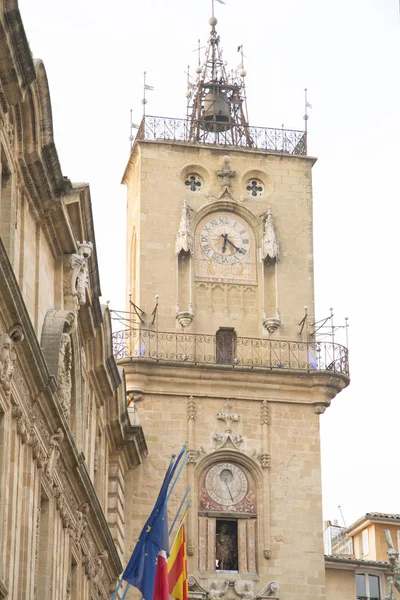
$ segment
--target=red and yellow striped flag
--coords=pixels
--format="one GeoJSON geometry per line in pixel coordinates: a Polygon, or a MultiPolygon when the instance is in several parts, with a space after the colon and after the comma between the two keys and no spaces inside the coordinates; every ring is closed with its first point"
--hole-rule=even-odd
{"type": "Polygon", "coordinates": [[[187,565],[186,542],[184,524],[182,523],[176,537],[171,549],[168,561],[168,571],[169,593],[178,600],[188,600],[188,580],[187,565]]]}

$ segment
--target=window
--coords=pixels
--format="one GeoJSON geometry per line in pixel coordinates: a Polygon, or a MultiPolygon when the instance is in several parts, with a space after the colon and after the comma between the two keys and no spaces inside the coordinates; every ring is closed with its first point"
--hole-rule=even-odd
{"type": "Polygon", "coordinates": [[[362,556],[365,556],[369,554],[369,533],[368,529],[366,529],[362,531],[362,556]]]}
{"type": "Polygon", "coordinates": [[[358,573],[356,575],[356,596],[357,600],[381,600],[380,589],[379,576],[370,574],[358,573]]]}
{"type": "Polygon", "coordinates": [[[235,356],[236,344],[236,335],[233,329],[220,329],[216,334],[216,364],[233,364],[235,356]]]}
{"type": "Polygon", "coordinates": [[[216,569],[223,571],[238,571],[238,548],[237,521],[223,520],[216,520],[216,569]]]}

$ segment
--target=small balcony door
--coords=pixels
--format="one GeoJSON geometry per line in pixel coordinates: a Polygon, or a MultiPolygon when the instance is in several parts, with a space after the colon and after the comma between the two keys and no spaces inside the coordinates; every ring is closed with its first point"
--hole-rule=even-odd
{"type": "Polygon", "coordinates": [[[236,332],[232,329],[224,329],[222,328],[217,331],[216,336],[216,364],[233,364],[236,353],[236,332]]]}

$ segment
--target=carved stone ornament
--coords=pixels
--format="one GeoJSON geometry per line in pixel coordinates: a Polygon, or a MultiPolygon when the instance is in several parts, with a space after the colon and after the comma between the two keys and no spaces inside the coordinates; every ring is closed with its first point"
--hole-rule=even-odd
{"type": "Polygon", "coordinates": [[[190,592],[190,598],[196,600],[204,600],[207,596],[207,590],[200,585],[194,576],[190,575],[189,574],[188,581],[188,585],[190,592]]]}
{"type": "Polygon", "coordinates": [[[13,147],[14,141],[14,127],[12,121],[11,121],[9,113],[5,113],[0,119],[0,123],[1,127],[4,131],[11,148],[13,147]]]}
{"type": "Polygon", "coordinates": [[[89,513],[89,504],[86,502],[79,506],[76,511],[76,521],[75,538],[75,542],[79,545],[84,534],[87,528],[87,521],[86,517],[89,513]]]}
{"type": "Polygon", "coordinates": [[[268,453],[260,453],[256,451],[258,450],[253,450],[252,457],[254,460],[258,461],[262,469],[269,468],[271,467],[271,455],[268,453]]]}
{"type": "Polygon", "coordinates": [[[266,584],[266,586],[257,594],[257,598],[263,599],[266,598],[273,599],[271,598],[278,599],[279,599],[279,584],[277,581],[273,580],[266,584]]]}
{"type": "Polygon", "coordinates": [[[322,403],[317,403],[313,405],[313,411],[314,413],[319,415],[324,413],[327,407],[326,404],[322,403]]]}
{"type": "Polygon", "coordinates": [[[272,215],[271,207],[268,207],[267,216],[265,220],[263,237],[261,251],[261,256],[263,260],[279,261],[279,245],[276,234],[275,230],[274,221],[272,215]]]}
{"type": "Polygon", "coordinates": [[[68,333],[62,333],[61,340],[58,375],[58,386],[57,390],[59,399],[62,407],[63,412],[66,418],[68,418],[71,405],[72,377],[72,352],[71,339],[68,333]]]}
{"type": "Polygon", "coordinates": [[[7,396],[9,396],[11,392],[11,382],[14,374],[16,359],[16,354],[14,348],[14,344],[23,341],[24,338],[23,331],[20,325],[14,325],[7,331],[9,332],[0,333],[0,384],[7,396]]]}
{"type": "Polygon", "coordinates": [[[263,552],[264,558],[268,560],[270,559],[272,555],[272,551],[269,549],[265,549],[263,552]]]}
{"type": "Polygon", "coordinates": [[[50,438],[50,456],[48,461],[45,467],[45,474],[49,481],[53,484],[53,474],[57,464],[60,455],[60,451],[59,447],[64,437],[64,434],[61,428],[57,428],[54,434],[50,438]]]}
{"type": "Polygon", "coordinates": [[[191,223],[193,211],[189,206],[186,200],[184,200],[181,210],[181,214],[179,226],[176,238],[176,245],[175,249],[177,254],[183,251],[193,255],[193,240],[192,223],[191,223]]]}
{"type": "Polygon", "coordinates": [[[237,175],[235,171],[231,170],[230,165],[230,158],[226,154],[223,158],[223,168],[217,171],[217,175],[222,179],[222,188],[220,193],[217,199],[220,199],[225,196],[227,196],[234,200],[230,190],[231,186],[231,179],[237,175]]]}
{"type": "Polygon", "coordinates": [[[195,420],[196,416],[196,412],[195,401],[193,396],[191,396],[188,398],[187,409],[188,420],[195,420]]]}
{"type": "Polygon", "coordinates": [[[79,305],[85,305],[87,300],[86,294],[89,283],[89,275],[87,262],[91,255],[93,248],[93,243],[84,241],[82,243],[78,243],[78,253],[75,253],[70,256],[70,268],[72,269],[71,278],[71,288],[70,292],[74,298],[76,297],[79,305]]]}
{"type": "Polygon", "coordinates": [[[240,415],[232,413],[220,412],[218,413],[217,414],[217,419],[225,421],[225,423],[234,422],[238,422],[240,419],[240,415]]]}
{"type": "Polygon", "coordinates": [[[204,447],[200,446],[201,447],[197,450],[188,450],[188,456],[187,463],[189,463],[196,464],[200,458],[201,458],[206,455],[206,451],[204,447]]]}
{"type": "Polygon", "coordinates": [[[255,597],[253,586],[253,582],[243,580],[239,581],[236,580],[234,583],[234,589],[236,594],[244,600],[253,600],[255,597]]]}
{"type": "Polygon", "coordinates": [[[264,425],[268,425],[269,423],[269,408],[267,400],[264,400],[261,405],[261,424],[264,425]]]}
{"type": "Polygon", "coordinates": [[[207,596],[209,600],[218,600],[227,592],[230,583],[226,580],[220,581],[222,580],[211,580],[210,584],[210,588],[208,591],[207,596]]]}
{"type": "Polygon", "coordinates": [[[263,319],[263,324],[264,328],[269,332],[267,333],[273,334],[279,327],[281,323],[281,319],[280,318],[278,310],[277,313],[275,317],[268,317],[264,316],[263,319]]]}
{"type": "Polygon", "coordinates": [[[231,442],[231,446],[236,449],[239,449],[238,446],[243,443],[244,439],[242,435],[238,435],[232,434],[228,432],[223,434],[219,433],[214,433],[212,437],[216,444],[216,449],[220,449],[224,446],[228,445],[227,442],[231,442]]]}
{"type": "MultiPolygon", "coordinates": [[[[194,318],[194,312],[191,310],[187,311],[178,311],[176,315],[176,318],[179,324],[184,328],[190,325],[192,322],[194,318]]],[[[182,360],[186,360],[189,358],[184,355],[182,360]]]]}

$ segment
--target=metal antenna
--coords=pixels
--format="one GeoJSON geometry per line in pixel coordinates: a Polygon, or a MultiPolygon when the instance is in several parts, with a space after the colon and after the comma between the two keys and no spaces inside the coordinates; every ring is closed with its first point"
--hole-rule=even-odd
{"type": "Polygon", "coordinates": [[[147,103],[146,94],[146,90],[149,91],[154,91],[154,87],[147,84],[146,83],[146,70],[144,73],[144,80],[143,87],[144,87],[142,103],[143,105],[143,117],[145,117],[145,106],[147,103]]]}
{"type": "Polygon", "coordinates": [[[305,95],[305,113],[303,118],[305,122],[305,131],[307,135],[307,128],[308,130],[307,124],[309,117],[308,110],[306,109],[312,109],[312,105],[308,102],[307,95],[307,88],[304,89],[305,95]]]}
{"type": "Polygon", "coordinates": [[[344,519],[343,512],[342,513],[342,508],[339,504],[338,507],[338,508],[340,512],[343,522],[345,528],[347,528],[346,523],[344,519]]]}

